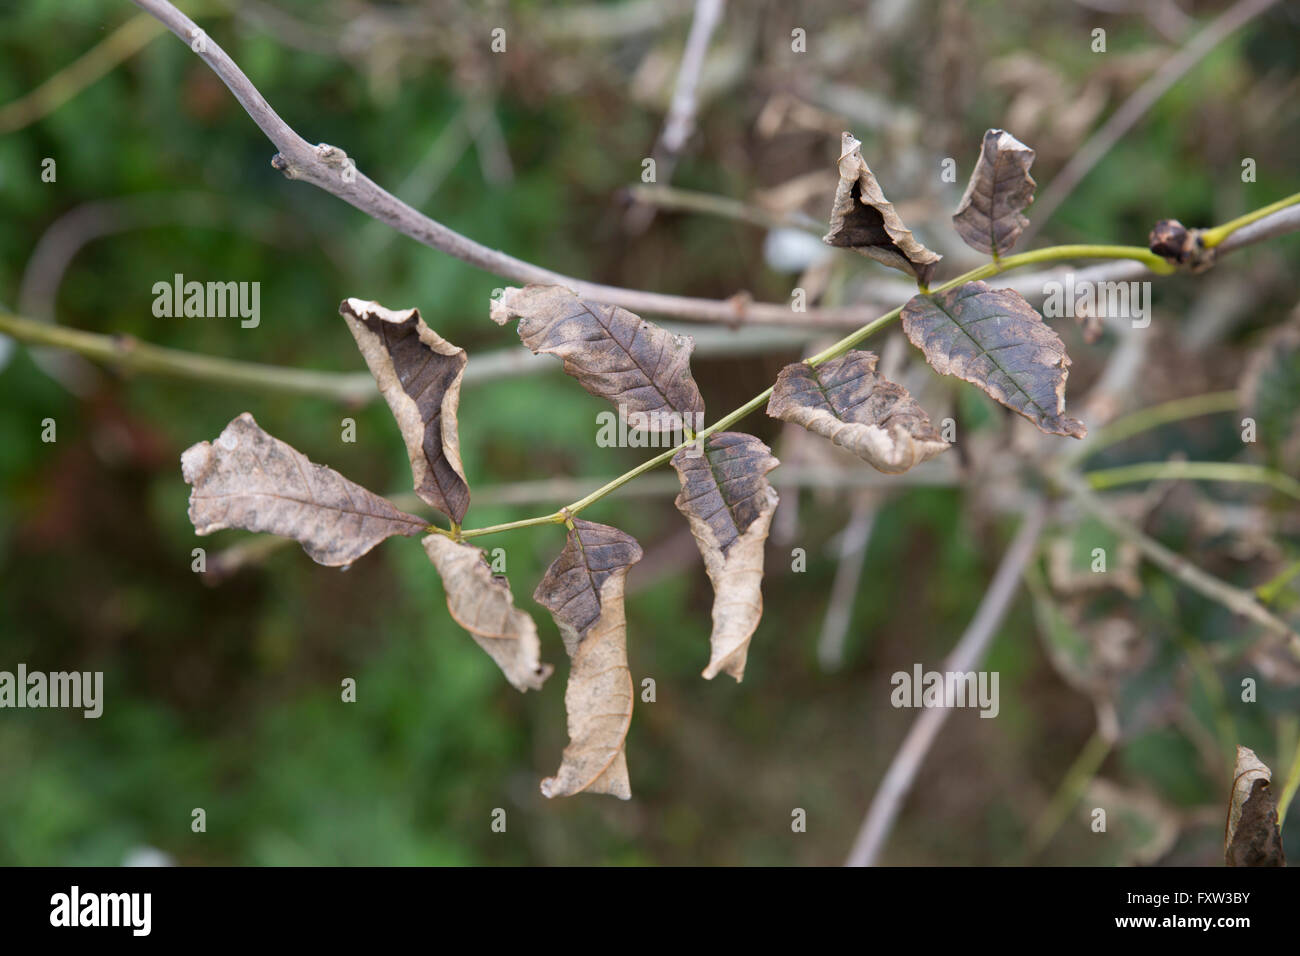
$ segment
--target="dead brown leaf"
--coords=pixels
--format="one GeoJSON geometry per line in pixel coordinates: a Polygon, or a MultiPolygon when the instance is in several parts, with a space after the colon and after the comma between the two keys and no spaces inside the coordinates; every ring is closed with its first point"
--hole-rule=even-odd
{"type": "Polygon", "coordinates": [[[506,576],[494,574],[482,550],[469,544],[456,542],[441,534],[430,534],[422,541],[426,551],[442,579],[450,614],[495,661],[511,684],[520,691],[540,689],[553,670],[552,665],[540,663],[540,644],[535,624],[527,613],[515,607],[506,576]]]}
{"type": "Polygon", "coordinates": [[[1271,785],[1271,771],[1251,749],[1238,745],[1233,784],[1225,833],[1225,861],[1228,866],[1263,867],[1278,867],[1286,865],[1279,828],[1277,801],[1271,785]]]}
{"type": "Polygon", "coordinates": [[[883,473],[900,474],[938,454],[949,447],[905,388],[884,378],[877,371],[878,356],[873,352],[854,350],[814,368],[803,362],[790,364],[780,371],[766,410],[770,416],[800,425],[847,449],[883,473]]]}
{"type": "Polygon", "coordinates": [[[674,503],[688,520],[714,590],[710,661],[702,675],[708,680],[724,672],[742,681],[750,642],[762,614],[761,586],[764,562],[764,546],[779,497],[765,475],[780,464],[766,445],[751,435],[722,431],[704,439],[701,445],[687,445],[670,460],[683,486],[674,503]]]}
{"type": "Polygon", "coordinates": [[[519,337],[535,353],[555,354],[563,360],[565,372],[575,378],[591,394],[614,402],[631,429],[653,432],[680,430],[683,424],[694,431],[702,426],[704,405],[688,364],[695,343],[691,337],[671,334],[624,309],[583,299],[559,285],[530,285],[523,288],[509,288],[491,305],[491,319],[501,325],[517,315],[519,337]]]}
{"type": "Polygon", "coordinates": [[[916,240],[885,196],[861,154],[861,142],[844,131],[839,162],[839,179],[831,212],[830,231],[822,240],[832,246],[847,247],[916,278],[926,288],[941,257],[916,240]]]}
{"type": "Polygon", "coordinates": [[[1010,251],[1029,222],[1021,212],[1033,199],[1036,184],[1029,171],[1036,153],[1009,133],[998,129],[990,129],[984,135],[980,156],[958,208],[952,219],[957,232],[968,245],[984,253],[999,256],[1010,251]]]}
{"type": "Polygon", "coordinates": [[[415,490],[421,499],[461,524],[469,504],[470,495],[460,456],[457,417],[461,381],[467,361],[466,352],[443,339],[429,328],[416,309],[392,311],[374,302],[349,297],[339,308],[400,428],[412,468],[415,490]]]}
{"type": "Polygon", "coordinates": [[[905,333],[936,371],[959,378],[976,385],[998,401],[1032,421],[1042,432],[1080,438],[1087,434],[1082,422],[1064,415],[1065,402],[1064,391],[1070,363],[1062,340],[1022,296],[1010,289],[992,289],[985,283],[977,280],[942,293],[915,296],[902,307],[902,322],[905,333]]]}
{"type": "Polygon", "coordinates": [[[398,510],[387,500],[350,481],[325,466],[312,463],[298,451],[262,430],[249,413],[244,413],[229,423],[214,443],[201,442],[184,451],[181,461],[184,481],[192,486],[188,513],[197,533],[203,535],[228,527],[280,535],[298,540],[312,559],[325,566],[346,566],[392,535],[413,536],[425,532],[427,521],[398,510]]]}
{"type": "Polygon", "coordinates": [[[580,792],[607,793],[626,800],[631,796],[624,746],[632,715],[633,685],[627,660],[624,591],[627,570],[643,556],[636,539],[615,528],[574,518],[564,549],[551,565],[534,593],[534,599],[551,611],[572,662],[565,695],[570,740],[556,775],[542,781],[541,790],[546,797],[566,796],[580,792]]]}

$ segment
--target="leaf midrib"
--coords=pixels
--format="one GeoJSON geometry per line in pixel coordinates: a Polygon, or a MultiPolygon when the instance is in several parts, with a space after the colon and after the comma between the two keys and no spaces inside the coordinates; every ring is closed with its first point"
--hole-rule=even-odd
{"type": "MultiPolygon", "coordinates": [[[[930,301],[942,312],[963,335],[976,346],[980,353],[988,357],[990,361],[1025,398],[1027,402],[1035,408],[1043,418],[1054,419],[1058,416],[1055,412],[1049,412],[1034,399],[1023,387],[1015,377],[992,356],[992,352],[984,347],[956,318],[954,314],[946,309],[937,297],[930,297],[930,301]]],[[[1010,313],[1001,313],[1000,316],[1013,320],[1019,318],[1010,313]]],[[[974,298],[987,293],[975,292],[963,298],[974,298]]],[[[979,320],[994,318],[995,314],[981,316],[979,320]]],[[[1018,342],[1009,344],[1024,344],[1018,342]]]]}

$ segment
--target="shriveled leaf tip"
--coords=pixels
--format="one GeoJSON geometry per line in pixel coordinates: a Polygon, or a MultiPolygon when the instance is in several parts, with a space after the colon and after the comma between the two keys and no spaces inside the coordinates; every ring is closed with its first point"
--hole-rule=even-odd
{"type": "Polygon", "coordinates": [[[886,199],[874,175],[861,155],[861,142],[845,131],[842,135],[841,154],[838,164],[839,179],[832,207],[829,232],[822,240],[828,244],[851,249],[916,278],[926,288],[942,256],[922,245],[905,225],[892,204],[886,199]]]}

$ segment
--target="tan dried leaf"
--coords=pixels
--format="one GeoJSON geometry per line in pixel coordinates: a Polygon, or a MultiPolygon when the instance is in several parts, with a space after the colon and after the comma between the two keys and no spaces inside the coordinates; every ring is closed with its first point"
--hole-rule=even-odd
{"type": "Polygon", "coordinates": [[[1021,211],[1033,201],[1036,184],[1029,171],[1036,153],[1009,133],[998,129],[990,129],[984,135],[980,156],[958,208],[952,219],[957,232],[969,246],[987,254],[1001,256],[1010,251],[1029,222],[1021,211]]]}
{"type": "Polygon", "coordinates": [[[535,624],[527,613],[515,607],[508,581],[504,575],[494,574],[482,550],[469,544],[456,542],[441,534],[431,534],[422,541],[426,551],[442,579],[450,615],[495,661],[513,687],[521,691],[540,689],[553,670],[552,665],[540,663],[540,644],[535,624]]]}
{"type": "Polygon", "coordinates": [[[1043,432],[1081,438],[1087,433],[1082,422],[1064,415],[1065,402],[1064,391],[1070,363],[1062,340],[1022,296],[1010,289],[991,289],[985,282],[975,281],[941,293],[913,296],[901,310],[904,332],[935,370],[979,386],[993,398],[1030,420],[1043,432]]]}
{"type": "Polygon", "coordinates": [[[861,142],[844,131],[839,162],[839,180],[832,208],[829,233],[822,240],[830,245],[849,248],[914,277],[927,288],[933,273],[942,257],[916,240],[885,196],[861,154],[861,142]]]}
{"type": "Polygon", "coordinates": [[[873,352],[854,350],[814,368],[803,362],[788,365],[780,371],[766,410],[770,416],[800,425],[849,450],[881,472],[898,475],[946,450],[949,446],[907,390],[877,373],[878,356],[873,352]]]}
{"type": "Polygon", "coordinates": [[[461,381],[467,361],[466,352],[443,339],[428,327],[416,309],[392,311],[372,301],[349,298],[339,308],[400,428],[412,468],[415,490],[421,499],[460,524],[469,505],[470,495],[460,456],[457,418],[461,381]]]}
{"type": "Polygon", "coordinates": [[[568,289],[553,285],[530,285],[523,288],[507,288],[491,307],[491,319],[501,325],[517,315],[519,337],[535,353],[555,354],[563,360],[565,372],[575,378],[591,394],[614,402],[631,429],[653,432],[680,430],[683,423],[693,431],[702,428],[704,405],[688,364],[695,344],[691,337],[672,334],[621,308],[580,298],[568,289]]]}
{"type": "Polygon", "coordinates": [[[350,481],[325,466],[311,463],[303,454],[262,430],[248,412],[231,421],[214,443],[202,442],[189,447],[181,456],[183,479],[192,486],[188,514],[198,534],[203,535],[229,527],[280,535],[298,540],[312,559],[325,566],[346,566],[382,541],[394,535],[413,536],[424,532],[427,521],[398,510],[389,501],[350,481]]]}
{"type": "Polygon", "coordinates": [[[1271,785],[1271,771],[1251,749],[1238,745],[1234,774],[1234,780],[1225,832],[1225,861],[1228,866],[1269,867],[1286,865],[1279,828],[1277,801],[1271,785]]]}
{"type": "Polygon", "coordinates": [[[779,497],[765,475],[780,464],[766,445],[753,436],[732,432],[718,433],[683,448],[671,460],[683,487],[674,503],[688,520],[714,590],[710,661],[702,675],[708,680],[724,672],[742,681],[750,642],[762,615],[761,587],[764,562],[764,546],[779,497]]]}
{"type": "Polygon", "coordinates": [[[556,776],[542,780],[541,791],[548,798],[582,792],[607,793],[626,800],[631,798],[624,746],[633,708],[633,684],[627,660],[624,588],[627,570],[643,556],[636,539],[615,528],[575,518],[563,551],[549,567],[533,598],[551,611],[572,662],[565,695],[569,740],[556,776]]]}

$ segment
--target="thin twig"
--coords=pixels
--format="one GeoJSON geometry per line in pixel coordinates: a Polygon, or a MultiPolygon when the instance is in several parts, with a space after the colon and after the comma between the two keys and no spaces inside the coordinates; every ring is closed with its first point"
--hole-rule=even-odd
{"type": "Polygon", "coordinates": [[[1117,419],[1090,435],[1063,460],[1070,464],[1076,464],[1101,451],[1159,426],[1203,415],[1231,411],[1238,407],[1238,394],[1234,391],[1220,391],[1179,398],[1141,409],[1117,419]]]}
{"type": "MultiPolygon", "coordinates": [[[[862,495],[857,498],[840,541],[839,558],[828,605],[817,644],[817,657],[824,671],[837,671],[843,664],[846,639],[851,621],[854,602],[860,584],[866,553],[877,514],[876,498],[868,495],[862,495]]],[[[789,483],[787,475],[782,480],[789,483]]]]}
{"type": "Polygon", "coordinates": [[[204,41],[199,55],[232,92],[240,104],[279,151],[271,163],[288,178],[313,184],[421,243],[511,281],[564,285],[578,294],[640,313],[664,315],[691,321],[793,325],[803,327],[839,328],[859,325],[870,313],[870,308],[812,309],[796,314],[787,303],[753,303],[743,294],[724,300],[669,295],[588,282],[544,268],[482,245],[413,209],[365,176],[343,150],[326,144],[310,145],[277,114],[255,86],[218,44],[167,0],[132,0],[189,45],[200,36],[204,41]]]}
{"type": "Polygon", "coordinates": [[[1293,578],[1300,576],[1300,559],[1293,562],[1268,581],[1255,588],[1255,595],[1266,604],[1274,603],[1293,578]]]}
{"type": "MultiPolygon", "coordinates": [[[[143,193],[84,203],[59,216],[39,237],[23,270],[15,312],[25,317],[46,322],[55,322],[57,296],[67,271],[79,251],[94,240],[138,229],[183,223],[189,228],[240,228],[263,242],[283,246],[265,207],[234,204],[229,196],[194,192],[163,193],[143,193]]],[[[101,377],[90,363],[77,359],[75,352],[57,352],[39,347],[31,351],[34,362],[73,393],[84,396],[93,392],[101,383],[101,377]]],[[[6,364],[8,339],[0,335],[0,369],[6,364]]]]}
{"type": "MultiPolygon", "coordinates": [[[[0,342],[21,341],[37,347],[61,349],[135,373],[142,373],[228,386],[285,391],[357,403],[370,401],[378,392],[362,388],[363,374],[310,371],[311,379],[302,379],[295,368],[216,358],[208,355],[154,345],[133,337],[106,335],[67,328],[0,310],[0,342]]],[[[795,349],[816,333],[812,330],[766,328],[737,331],[724,328],[694,327],[695,355],[733,357],[795,349]]],[[[463,384],[469,386],[530,375],[556,373],[562,365],[536,356],[522,345],[477,354],[466,367],[463,384]]],[[[674,323],[664,323],[664,328],[681,335],[684,328],[674,323]]]]}
{"type": "Polygon", "coordinates": [[[1300,787],[1300,745],[1299,743],[1292,757],[1289,770],[1278,800],[1278,826],[1280,830],[1284,824],[1287,814],[1290,805],[1300,787]]]}
{"type": "Polygon", "coordinates": [[[1237,228],[1215,248],[1220,255],[1246,246],[1264,241],[1300,229],[1300,205],[1294,204],[1297,197],[1289,197],[1293,204],[1237,228]]]}
{"type": "MultiPolygon", "coordinates": [[[[944,664],[944,671],[962,673],[974,670],[981,662],[1017,591],[1025,567],[1032,558],[1045,523],[1046,506],[1040,499],[1029,504],[1022,521],[970,623],[944,664]]],[[[950,707],[925,708],[916,719],[882,779],[847,860],[848,866],[869,866],[875,863],[889,836],[902,804],[934,741],[949,715],[950,707]]]]}
{"type": "Polygon", "coordinates": [[[1096,495],[1081,476],[1062,474],[1056,478],[1074,497],[1083,508],[1116,534],[1132,542],[1153,562],[1177,580],[1236,614],[1243,616],[1261,625],[1270,633],[1284,638],[1295,655],[1300,658],[1300,635],[1264,607],[1251,592],[1229,584],[1209,574],[1146,534],[1134,524],[1119,515],[1096,495]]]}
{"type": "Polygon", "coordinates": [[[29,93],[0,107],[0,134],[10,133],[21,129],[53,111],[144,47],[162,32],[157,24],[147,16],[137,15],[122,25],[71,64],[57,72],[29,93]]]}
{"type": "MultiPolygon", "coordinates": [[[[666,186],[671,182],[679,156],[694,129],[698,102],[697,89],[711,38],[722,16],[726,0],[695,0],[693,15],[664,126],[653,150],[656,181],[666,186]]],[[[636,204],[629,209],[625,218],[625,228],[632,234],[641,234],[653,221],[656,209],[654,205],[636,204]]]]}
{"type": "Polygon", "coordinates": [[[666,156],[676,158],[694,129],[698,98],[697,91],[706,54],[713,34],[722,17],[726,0],[696,0],[692,22],[681,61],[672,98],[659,143],[666,156]]]}
{"type": "MultiPolygon", "coordinates": [[[[473,138],[475,120],[482,120],[462,108],[441,129],[425,155],[397,189],[397,193],[414,206],[423,205],[436,193],[469,146],[473,138]]],[[[383,223],[372,219],[363,226],[361,232],[362,244],[373,259],[383,252],[397,234],[383,223]]]]}
{"type": "Polygon", "coordinates": [[[1054,795],[1033,825],[1025,852],[1026,860],[1037,856],[1052,840],[1096,775],[1102,764],[1115,746],[1115,741],[1096,729],[1067,771],[1054,795]]]}
{"type": "Polygon", "coordinates": [[[1104,490],[1128,484],[1152,481],[1181,480],[1198,480],[1234,483],[1239,482],[1263,484],[1300,501],[1300,481],[1265,466],[1232,462],[1211,462],[1171,460],[1167,461],[1144,462],[1087,472],[1084,477],[1094,490],[1104,490]]]}
{"type": "Polygon", "coordinates": [[[674,20],[684,18],[691,10],[690,0],[627,0],[619,3],[592,3],[576,7],[549,6],[544,9],[544,15],[538,17],[534,27],[547,41],[581,41],[607,44],[628,37],[660,30],[674,20]]]}
{"type": "Polygon", "coordinates": [[[628,187],[628,194],[635,201],[654,205],[662,209],[698,213],[744,222],[766,229],[792,228],[802,230],[820,238],[826,231],[827,226],[798,211],[785,215],[771,213],[759,205],[724,196],[663,185],[634,184],[628,187]]]}
{"type": "Polygon", "coordinates": [[[1200,237],[1203,246],[1210,248],[1217,247],[1233,234],[1256,222],[1269,217],[1274,213],[1300,204],[1300,193],[1296,193],[1270,204],[1247,213],[1227,223],[1205,230],[1200,237]]]}
{"type": "Polygon", "coordinates": [[[142,342],[130,336],[97,334],[24,318],[0,311],[0,331],[26,342],[71,350],[85,356],[131,372],[142,372],[232,387],[261,389],[330,398],[350,403],[363,404],[378,395],[373,378],[367,373],[341,373],[306,370],[231,360],[166,348],[142,342]]]}

